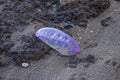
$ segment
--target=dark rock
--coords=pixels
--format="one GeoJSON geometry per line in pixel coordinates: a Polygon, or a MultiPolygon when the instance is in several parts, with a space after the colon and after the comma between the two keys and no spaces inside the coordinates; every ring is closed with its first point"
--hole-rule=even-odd
{"type": "MultiPolygon", "coordinates": [[[[94,56],[89,54],[88,56],[87,54],[87,57],[79,59],[78,62],[79,63],[83,62],[94,63],[96,59],[95,58],[94,56]]],[[[88,65],[89,65],[89,64],[88,63],[88,65]]]]}
{"type": "Polygon", "coordinates": [[[106,18],[101,21],[101,25],[104,26],[109,26],[109,25],[111,21],[112,17],[108,17],[106,18]]]}
{"type": "Polygon", "coordinates": [[[93,55],[89,55],[86,57],[86,61],[90,63],[94,63],[95,61],[95,57],[93,55]]]}
{"type": "Polygon", "coordinates": [[[79,22],[78,24],[81,28],[82,27],[86,28],[87,27],[87,23],[82,21],[83,22],[79,22]]]}
{"type": "Polygon", "coordinates": [[[65,24],[64,29],[69,29],[74,27],[71,25],[66,25],[65,24]]]}
{"type": "Polygon", "coordinates": [[[65,64],[65,67],[76,68],[79,60],[80,59],[76,56],[71,56],[68,62],[68,63],[65,64]]]}

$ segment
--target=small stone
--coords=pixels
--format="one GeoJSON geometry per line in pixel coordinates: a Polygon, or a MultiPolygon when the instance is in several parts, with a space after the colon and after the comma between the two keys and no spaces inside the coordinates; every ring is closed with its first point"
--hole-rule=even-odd
{"type": "Polygon", "coordinates": [[[112,64],[112,66],[116,66],[117,64],[117,62],[113,61],[112,64]]]}
{"type": "Polygon", "coordinates": [[[109,26],[109,25],[111,21],[112,17],[108,17],[106,18],[101,21],[101,25],[104,26],[109,26]]]}
{"type": "Polygon", "coordinates": [[[41,9],[38,9],[39,12],[41,12],[41,9]]]}
{"type": "Polygon", "coordinates": [[[69,29],[74,27],[71,25],[66,25],[65,24],[64,29],[69,29]]]}
{"type": "Polygon", "coordinates": [[[95,61],[95,57],[94,56],[89,54],[86,58],[86,61],[90,63],[94,63],[95,61]]]}
{"type": "Polygon", "coordinates": [[[79,37],[79,39],[82,39],[82,37],[79,37]]]}
{"type": "Polygon", "coordinates": [[[89,31],[92,33],[95,31],[91,30],[89,31]]]}
{"type": "Polygon", "coordinates": [[[23,64],[22,62],[22,67],[26,68],[29,67],[29,64],[24,62],[23,64]]]}
{"type": "Polygon", "coordinates": [[[87,23],[85,22],[79,22],[79,26],[82,27],[87,28],[87,23]]]}

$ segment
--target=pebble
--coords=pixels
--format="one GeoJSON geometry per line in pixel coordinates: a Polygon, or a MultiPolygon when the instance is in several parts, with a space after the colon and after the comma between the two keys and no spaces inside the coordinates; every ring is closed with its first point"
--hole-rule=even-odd
{"type": "Polygon", "coordinates": [[[94,63],[95,61],[95,57],[94,56],[89,54],[86,58],[86,61],[90,63],[94,63]]]}
{"type": "Polygon", "coordinates": [[[71,25],[66,25],[65,24],[64,29],[69,29],[74,27],[71,25]]]}
{"type": "Polygon", "coordinates": [[[79,25],[81,27],[87,28],[87,23],[85,22],[80,22],[79,25]]]}
{"type": "Polygon", "coordinates": [[[108,17],[106,18],[101,21],[101,25],[104,26],[109,26],[109,25],[111,21],[112,17],[108,17]]]}
{"type": "Polygon", "coordinates": [[[82,37],[79,37],[79,39],[82,39],[82,37]]]}
{"type": "Polygon", "coordinates": [[[89,31],[92,33],[95,31],[91,30],[89,31]]]}
{"type": "Polygon", "coordinates": [[[23,64],[22,62],[22,67],[26,68],[29,67],[29,64],[24,62],[23,64]]]}

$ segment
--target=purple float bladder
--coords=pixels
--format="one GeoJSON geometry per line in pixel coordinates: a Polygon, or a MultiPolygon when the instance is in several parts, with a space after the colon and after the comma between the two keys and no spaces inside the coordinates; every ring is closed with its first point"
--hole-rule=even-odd
{"type": "Polygon", "coordinates": [[[52,48],[57,51],[62,55],[68,56],[75,55],[79,54],[80,50],[79,46],[75,40],[75,39],[72,38],[72,37],[65,33],[55,28],[47,27],[43,28],[42,28],[38,30],[35,34],[36,37],[40,39],[52,48]]]}

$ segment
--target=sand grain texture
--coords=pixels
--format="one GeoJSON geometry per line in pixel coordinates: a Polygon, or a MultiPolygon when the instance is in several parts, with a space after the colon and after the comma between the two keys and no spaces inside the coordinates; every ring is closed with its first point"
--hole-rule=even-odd
{"type": "MultiPolygon", "coordinates": [[[[29,67],[27,68],[15,67],[17,66],[11,65],[6,68],[0,68],[0,80],[120,80],[120,3],[113,0],[109,0],[111,1],[111,5],[109,9],[106,10],[106,11],[96,18],[88,21],[88,26],[86,29],[79,27],[75,26],[75,27],[70,29],[70,32],[76,39],[80,45],[81,49],[81,52],[79,56],[81,58],[86,56],[89,54],[90,54],[94,55],[97,59],[94,64],[90,63],[88,67],[86,67],[87,63],[81,63],[77,65],[77,68],[72,68],[66,67],[63,65],[67,62],[68,58],[62,57],[57,56],[55,52],[51,52],[53,53],[51,55],[47,55],[42,59],[37,61],[33,61],[31,62],[29,67]],[[101,25],[101,20],[105,19],[107,17],[112,17],[112,19],[108,27],[101,25]],[[94,44],[98,44],[96,45],[94,47],[94,44]],[[76,36],[77,34],[77,37],[74,36],[76,36]]],[[[38,22],[34,23],[28,25],[31,27],[25,29],[23,34],[27,34],[27,32],[31,31],[31,33],[33,33],[38,29],[41,24],[38,22]],[[34,29],[32,28],[36,26],[38,26],[34,29]]],[[[13,34],[14,36],[15,38],[15,34],[13,34]]]]}

